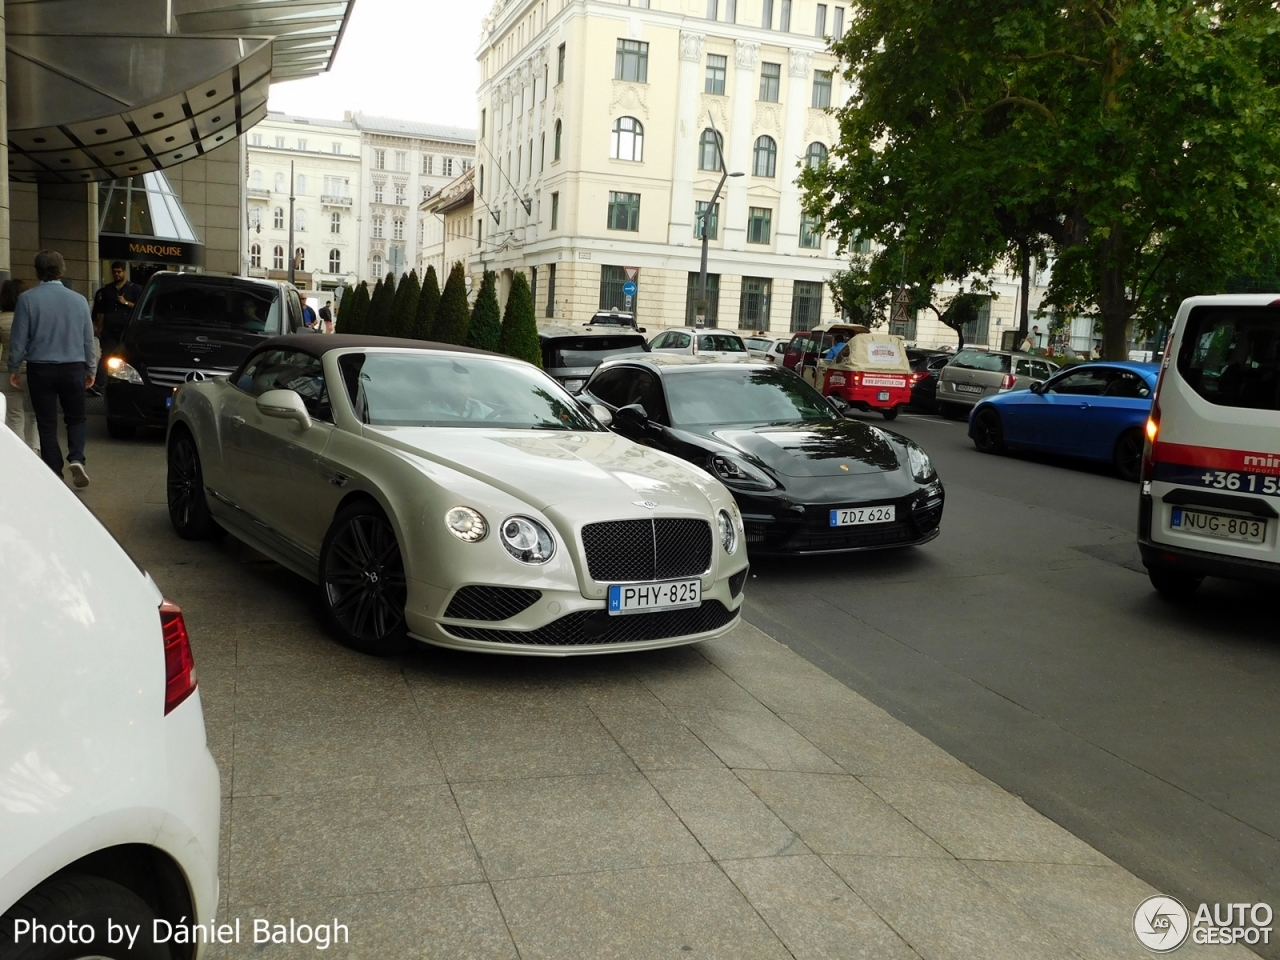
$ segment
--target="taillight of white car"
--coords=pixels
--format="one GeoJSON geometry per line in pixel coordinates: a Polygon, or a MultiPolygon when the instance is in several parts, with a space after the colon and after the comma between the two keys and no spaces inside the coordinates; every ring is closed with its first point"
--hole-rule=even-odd
{"type": "Polygon", "coordinates": [[[197,681],[188,633],[180,607],[166,599],[159,608],[163,637],[166,670],[165,715],[167,715],[186,700],[196,689],[197,681]]]}

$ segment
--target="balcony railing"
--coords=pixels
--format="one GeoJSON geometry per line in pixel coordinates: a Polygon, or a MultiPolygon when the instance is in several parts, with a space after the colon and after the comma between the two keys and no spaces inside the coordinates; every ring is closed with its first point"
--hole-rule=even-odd
{"type": "Polygon", "coordinates": [[[321,199],[322,205],[329,206],[352,207],[352,198],[348,196],[343,196],[327,194],[322,194],[321,199]]]}
{"type": "Polygon", "coordinates": [[[269,189],[261,187],[249,187],[247,192],[249,197],[268,198],[272,195],[269,189]]]}

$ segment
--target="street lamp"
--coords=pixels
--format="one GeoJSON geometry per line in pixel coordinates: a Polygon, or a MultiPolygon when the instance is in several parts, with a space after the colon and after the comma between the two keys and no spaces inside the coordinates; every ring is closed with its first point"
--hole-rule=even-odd
{"type": "Polygon", "coordinates": [[[738,178],[746,175],[741,172],[729,173],[724,157],[719,133],[715,126],[713,118],[710,118],[722,175],[711,200],[700,216],[701,226],[701,261],[697,299],[695,304],[696,318],[696,326],[700,328],[705,326],[706,312],[708,304],[707,291],[707,275],[709,244],[708,219],[713,213],[723,188],[728,178],[738,178]]]}

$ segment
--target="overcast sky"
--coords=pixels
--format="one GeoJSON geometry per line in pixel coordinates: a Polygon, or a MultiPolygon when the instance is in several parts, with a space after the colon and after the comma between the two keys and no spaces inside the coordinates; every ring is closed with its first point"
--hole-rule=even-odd
{"type": "Polygon", "coordinates": [[[269,103],[270,110],[327,119],[342,119],[345,110],[360,111],[373,115],[473,128],[477,125],[476,91],[479,73],[475,59],[481,22],[491,5],[487,0],[357,0],[331,71],[316,77],[273,85],[269,103]]]}

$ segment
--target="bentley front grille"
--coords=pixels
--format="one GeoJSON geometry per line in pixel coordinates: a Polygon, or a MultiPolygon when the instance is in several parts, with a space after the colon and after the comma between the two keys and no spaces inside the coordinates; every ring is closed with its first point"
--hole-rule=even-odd
{"type": "Polygon", "coordinates": [[[590,524],[583,527],[582,538],[589,571],[593,580],[606,583],[639,582],[701,576],[710,570],[714,540],[710,524],[702,519],[659,519],[615,521],[590,524]]]}
{"type": "Polygon", "coordinates": [[[460,588],[453,596],[443,616],[447,618],[476,621],[500,621],[509,619],[526,610],[543,596],[539,590],[506,587],[473,585],[460,588]]]}

